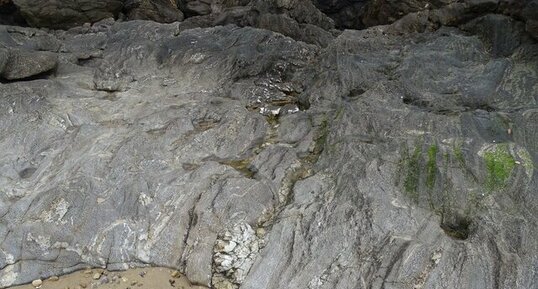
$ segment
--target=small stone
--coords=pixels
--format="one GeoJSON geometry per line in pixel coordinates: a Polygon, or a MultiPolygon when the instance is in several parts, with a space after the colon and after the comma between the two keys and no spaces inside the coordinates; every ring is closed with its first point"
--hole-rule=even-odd
{"type": "Polygon", "coordinates": [[[47,280],[52,281],[58,281],[59,279],[59,277],[57,276],[52,276],[47,280]]]}
{"type": "Polygon", "coordinates": [[[432,262],[433,260],[435,264],[438,264],[442,256],[442,253],[440,252],[435,252],[432,257],[432,262]]]}
{"type": "Polygon", "coordinates": [[[232,240],[233,237],[231,233],[227,231],[223,234],[222,239],[228,241],[232,240]]]}
{"type": "Polygon", "coordinates": [[[140,276],[144,278],[146,274],[146,272],[145,271],[141,271],[139,274],[140,276]]]}
{"type": "Polygon", "coordinates": [[[107,276],[103,276],[100,281],[101,281],[101,284],[104,284],[109,283],[109,278],[107,276]]]}
{"type": "Polygon", "coordinates": [[[44,282],[40,279],[37,279],[32,281],[32,285],[37,288],[38,287],[40,287],[43,283],[44,282]]]}
{"type": "Polygon", "coordinates": [[[79,283],[79,286],[82,288],[86,288],[87,286],[87,284],[85,283],[79,283]]]}
{"type": "Polygon", "coordinates": [[[257,237],[261,238],[265,236],[266,232],[264,228],[257,228],[256,233],[257,237]]]}
{"type": "Polygon", "coordinates": [[[131,284],[131,286],[135,286],[138,282],[136,281],[132,281],[131,284]]]}
{"type": "Polygon", "coordinates": [[[233,241],[217,240],[216,246],[215,247],[215,251],[218,252],[224,252],[228,253],[234,250],[234,249],[237,245],[237,243],[233,241]]]}
{"type": "Polygon", "coordinates": [[[179,278],[181,275],[182,274],[178,271],[176,270],[172,272],[171,275],[172,278],[179,278]]]}
{"type": "Polygon", "coordinates": [[[124,282],[128,282],[128,278],[126,277],[121,277],[121,280],[124,282]]]}
{"type": "Polygon", "coordinates": [[[250,245],[250,251],[253,252],[258,252],[259,250],[259,246],[258,242],[252,242],[250,245]]]}
{"type": "Polygon", "coordinates": [[[219,254],[215,256],[214,261],[217,266],[217,272],[222,272],[230,270],[232,267],[234,262],[234,258],[232,256],[225,254],[219,254]]]}
{"type": "Polygon", "coordinates": [[[92,274],[92,270],[90,269],[86,269],[83,273],[87,275],[91,275],[92,274]]]}
{"type": "Polygon", "coordinates": [[[101,273],[93,273],[95,274],[91,277],[95,280],[97,280],[101,277],[101,273]]]}

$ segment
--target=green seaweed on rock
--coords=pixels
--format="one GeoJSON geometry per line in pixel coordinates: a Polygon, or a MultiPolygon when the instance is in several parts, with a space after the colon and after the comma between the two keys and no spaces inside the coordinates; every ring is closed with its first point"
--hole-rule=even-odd
{"type": "Polygon", "coordinates": [[[485,184],[486,188],[490,191],[494,191],[503,188],[506,184],[506,182],[510,176],[515,166],[515,161],[513,157],[510,152],[507,144],[501,144],[496,146],[494,150],[485,152],[483,157],[485,161],[487,173],[485,184]]]}
{"type": "Polygon", "coordinates": [[[435,185],[437,173],[437,157],[438,147],[435,145],[431,145],[428,150],[427,155],[428,153],[428,158],[426,166],[426,173],[427,175],[426,184],[429,189],[433,189],[435,185]]]}

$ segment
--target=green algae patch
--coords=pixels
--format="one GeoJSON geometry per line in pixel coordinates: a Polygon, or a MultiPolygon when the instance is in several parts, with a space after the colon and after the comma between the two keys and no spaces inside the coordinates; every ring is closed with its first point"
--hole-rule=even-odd
{"type": "Polygon", "coordinates": [[[428,158],[426,166],[426,173],[427,175],[426,184],[429,189],[433,189],[435,185],[437,172],[437,157],[438,147],[435,145],[431,145],[428,150],[427,154],[428,158]]]}
{"type": "Polygon", "coordinates": [[[515,161],[509,150],[508,145],[504,144],[496,146],[494,150],[490,151],[484,152],[484,158],[486,165],[487,175],[485,185],[488,190],[491,191],[497,190],[503,188],[506,184],[506,182],[510,176],[515,166],[515,161]]]}
{"type": "Polygon", "coordinates": [[[420,178],[420,162],[422,150],[420,146],[416,146],[412,155],[407,157],[407,172],[406,176],[404,180],[404,188],[414,202],[418,202],[418,189],[420,178]]]}
{"type": "Polygon", "coordinates": [[[465,155],[464,157],[463,148],[463,144],[461,143],[454,146],[454,155],[456,159],[459,163],[462,168],[466,168],[465,155]]]}

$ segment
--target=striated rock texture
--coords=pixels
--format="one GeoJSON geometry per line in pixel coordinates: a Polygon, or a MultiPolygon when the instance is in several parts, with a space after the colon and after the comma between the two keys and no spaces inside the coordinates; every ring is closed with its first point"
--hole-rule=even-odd
{"type": "Polygon", "coordinates": [[[65,23],[56,13],[83,13],[74,9],[51,9],[67,1],[44,1],[27,8],[13,0],[30,25],[71,29],[53,30],[0,25],[0,288],[93,266],[115,270],[135,266],[154,265],[178,268],[194,283],[215,288],[275,289],[440,288],[538,288],[538,51],[535,1],[331,1],[180,1],[176,3],[132,1],[130,8],[140,10],[127,15],[123,1],[116,9],[93,0],[82,18],[65,23]],[[343,24],[349,4],[364,13],[356,24],[343,24]],[[121,21],[130,17],[158,20],[166,14],[166,21],[186,20],[168,24],[140,20],[121,21]],[[335,30],[348,25],[358,27],[385,24],[362,30],[335,30]],[[394,18],[371,12],[388,5],[396,10],[380,9],[394,18]]]}

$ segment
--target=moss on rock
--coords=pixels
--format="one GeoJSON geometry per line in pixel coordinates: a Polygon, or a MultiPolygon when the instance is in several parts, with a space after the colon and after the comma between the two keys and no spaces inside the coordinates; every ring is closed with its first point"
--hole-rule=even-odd
{"type": "Polygon", "coordinates": [[[426,184],[429,189],[433,189],[435,185],[437,172],[437,157],[438,147],[435,145],[431,145],[428,150],[428,158],[426,166],[426,170],[427,175],[426,184]]]}
{"type": "Polygon", "coordinates": [[[488,190],[491,191],[497,190],[503,188],[506,184],[506,182],[510,176],[515,166],[515,161],[513,157],[510,152],[507,144],[501,144],[496,146],[494,150],[486,151],[483,156],[486,164],[487,174],[485,185],[488,190]]]}

